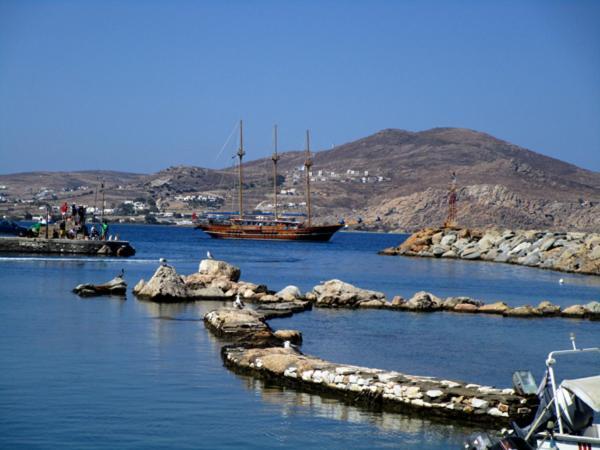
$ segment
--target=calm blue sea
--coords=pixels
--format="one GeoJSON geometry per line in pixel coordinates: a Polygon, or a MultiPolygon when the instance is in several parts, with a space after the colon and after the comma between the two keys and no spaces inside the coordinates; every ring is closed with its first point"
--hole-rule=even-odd
{"type": "MultiPolygon", "coordinates": [[[[467,295],[488,301],[503,300],[514,305],[550,300],[561,305],[600,300],[600,277],[579,276],[501,264],[377,256],[377,250],[400,243],[404,235],[338,233],[330,243],[295,243],[212,240],[191,228],[114,225],[112,229],[131,241],[139,253],[131,259],[68,258],[0,256],[0,449],[151,449],[192,448],[221,449],[308,448],[331,449],[354,448],[400,448],[441,449],[458,448],[469,429],[401,415],[370,412],[309,394],[263,386],[260,382],[224,370],[219,355],[221,343],[206,331],[201,320],[204,313],[221,305],[217,302],[161,305],[138,301],[130,294],[125,301],[114,298],[81,299],[70,292],[77,283],[107,281],[123,268],[130,286],[151,276],[163,256],[182,273],[194,272],[207,251],[242,268],[242,279],[265,284],[275,290],[292,283],[307,291],[322,280],[338,278],[366,288],[381,290],[391,297],[426,290],[440,296],[467,295]]],[[[600,345],[600,323],[562,319],[528,320],[446,313],[413,314],[384,311],[313,310],[290,318],[270,321],[273,328],[295,328],[304,332],[304,352],[335,361],[507,387],[513,370],[529,367],[539,379],[547,352],[569,346],[568,333],[575,332],[580,346],[600,345]]],[[[558,361],[565,376],[583,376],[600,371],[599,358],[558,361]]]]}

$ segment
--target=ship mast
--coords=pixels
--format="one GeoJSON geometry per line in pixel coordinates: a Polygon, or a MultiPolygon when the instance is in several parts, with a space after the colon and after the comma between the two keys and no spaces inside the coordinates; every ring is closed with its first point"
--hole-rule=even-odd
{"type": "Polygon", "coordinates": [[[311,205],[310,182],[310,169],[313,164],[310,151],[310,135],[309,130],[306,130],[306,158],[304,164],[306,174],[306,194],[307,216],[307,224],[310,228],[311,224],[311,205]]]}
{"type": "Polygon", "coordinates": [[[272,156],[273,166],[274,200],[274,217],[276,221],[278,218],[278,214],[277,193],[277,164],[280,158],[277,151],[278,149],[278,137],[277,132],[278,130],[277,125],[274,125],[274,152],[272,156]]]}
{"type": "Polygon", "coordinates": [[[243,180],[242,163],[242,159],[245,154],[243,147],[243,124],[241,119],[239,126],[240,136],[240,145],[238,150],[237,155],[239,159],[239,219],[242,220],[243,218],[243,180]]]}

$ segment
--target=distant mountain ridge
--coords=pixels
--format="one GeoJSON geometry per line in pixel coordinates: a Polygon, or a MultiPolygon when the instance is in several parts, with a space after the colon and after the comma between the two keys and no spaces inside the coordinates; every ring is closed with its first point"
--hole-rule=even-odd
{"type": "MultiPolygon", "coordinates": [[[[600,231],[600,173],[590,171],[509,143],[485,133],[459,128],[435,128],[417,132],[394,129],[385,129],[364,138],[315,153],[312,172],[315,213],[320,220],[333,221],[343,217],[349,222],[362,218],[361,228],[389,230],[412,230],[425,226],[440,225],[446,215],[447,191],[452,172],[456,172],[458,183],[458,223],[467,226],[500,226],[512,228],[562,228],[600,231]]],[[[128,174],[114,177],[128,185],[128,195],[150,195],[161,202],[183,193],[209,192],[229,198],[225,203],[231,207],[231,194],[237,178],[235,169],[230,167],[218,170],[181,166],[167,169],[151,175],[128,174]]],[[[270,157],[244,162],[247,207],[259,205],[264,209],[270,207],[272,187],[270,157]]],[[[302,200],[303,184],[301,180],[304,151],[282,152],[279,167],[281,189],[294,192],[293,196],[282,197],[281,202],[298,206],[302,200]]],[[[35,182],[35,174],[0,175],[0,185],[7,185],[19,178],[30,183],[35,182]]],[[[69,182],[69,176],[56,174],[64,183],[69,182]]],[[[81,178],[81,171],[74,176],[81,178]]]]}

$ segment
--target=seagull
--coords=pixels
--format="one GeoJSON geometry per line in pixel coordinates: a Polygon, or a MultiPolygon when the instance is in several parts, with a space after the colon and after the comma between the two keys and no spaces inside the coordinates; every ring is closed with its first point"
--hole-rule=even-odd
{"type": "Polygon", "coordinates": [[[207,251],[207,255],[206,253],[208,259],[214,259],[210,251],[207,251]]]}
{"type": "Polygon", "coordinates": [[[245,305],[243,301],[241,299],[239,293],[238,293],[234,302],[233,303],[233,307],[237,309],[244,309],[245,305]]]}
{"type": "Polygon", "coordinates": [[[162,258],[162,256],[159,260],[160,264],[163,266],[165,266],[167,262],[167,259],[166,258],[162,258]]]}
{"type": "Polygon", "coordinates": [[[122,267],[120,274],[116,276],[118,277],[116,278],[123,278],[124,276],[124,270],[122,267]]]}
{"type": "Polygon", "coordinates": [[[283,347],[286,349],[290,349],[297,353],[301,353],[298,346],[293,344],[288,340],[286,340],[285,342],[284,340],[283,347]]]}
{"type": "Polygon", "coordinates": [[[559,279],[559,284],[562,284],[560,285],[564,284],[564,279],[562,278],[559,279]]]}

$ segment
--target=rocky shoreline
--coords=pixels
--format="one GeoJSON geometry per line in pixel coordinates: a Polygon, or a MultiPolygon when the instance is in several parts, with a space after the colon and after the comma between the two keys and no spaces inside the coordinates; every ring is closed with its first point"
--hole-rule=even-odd
{"type": "Polygon", "coordinates": [[[584,274],[600,275],[600,233],[570,232],[562,233],[546,231],[519,231],[495,229],[485,229],[427,228],[416,232],[398,246],[382,250],[379,254],[464,259],[517,264],[532,267],[584,274]]]}

